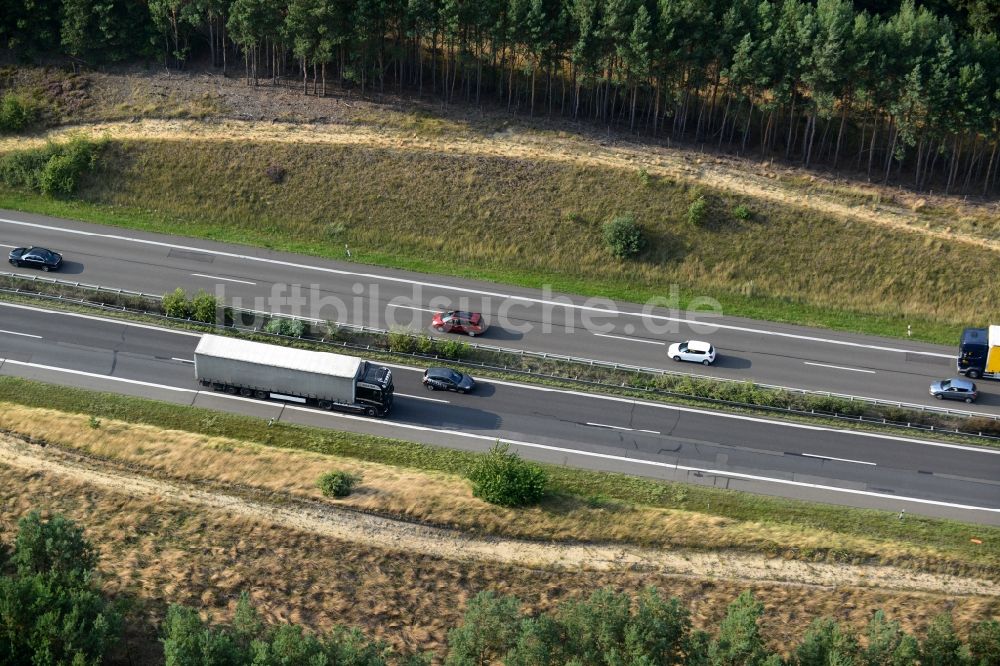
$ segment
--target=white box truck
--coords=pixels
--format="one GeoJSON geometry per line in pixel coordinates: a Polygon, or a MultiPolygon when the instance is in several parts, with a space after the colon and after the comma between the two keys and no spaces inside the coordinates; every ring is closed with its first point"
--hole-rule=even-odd
{"type": "Polygon", "coordinates": [[[1000,326],[992,325],[987,328],[968,328],[963,331],[960,343],[959,356],[957,362],[957,371],[962,374],[972,379],[985,378],[1000,378],[1000,326]]]}
{"type": "Polygon", "coordinates": [[[275,399],[376,416],[387,416],[392,406],[394,388],[390,369],[356,358],[338,354],[292,348],[215,335],[203,335],[195,351],[195,373],[200,385],[229,393],[260,399],[275,399]]]}

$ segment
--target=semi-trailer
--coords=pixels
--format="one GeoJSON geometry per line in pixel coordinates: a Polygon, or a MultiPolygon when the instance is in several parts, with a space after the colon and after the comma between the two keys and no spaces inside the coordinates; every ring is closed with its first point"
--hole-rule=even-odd
{"type": "Polygon", "coordinates": [[[992,325],[987,328],[966,328],[962,334],[957,365],[958,372],[972,379],[985,378],[1000,378],[1000,326],[992,325]]]}
{"type": "Polygon", "coordinates": [[[352,356],[293,348],[216,335],[203,335],[195,351],[195,373],[200,385],[231,394],[260,399],[274,399],[375,416],[386,416],[392,408],[394,388],[391,370],[352,356]]]}

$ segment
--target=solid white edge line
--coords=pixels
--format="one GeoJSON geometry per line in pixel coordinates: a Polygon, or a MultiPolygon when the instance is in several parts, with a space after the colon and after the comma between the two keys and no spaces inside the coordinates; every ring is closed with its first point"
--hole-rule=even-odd
{"type": "Polygon", "coordinates": [[[161,327],[152,325],[137,323],[126,320],[116,319],[85,314],[81,313],[57,310],[53,310],[17,304],[0,301],[0,307],[6,307],[50,314],[75,317],[103,322],[110,324],[115,324],[128,327],[139,328],[200,338],[202,334],[161,327]]]}
{"type": "MultiPolygon", "coordinates": [[[[970,446],[876,433],[819,426],[742,415],[614,396],[540,386],[490,379],[487,383],[534,391],[558,393],[562,394],[650,407],[724,418],[754,422],[813,431],[822,431],[917,444],[965,451],[1000,455],[1000,449],[980,446],[970,446]]],[[[75,316],[107,323],[123,325],[200,338],[202,334],[142,324],[137,324],[77,313],[46,309],[7,303],[0,301],[0,306],[10,307],[60,315],[75,316]]],[[[390,363],[380,363],[386,367],[415,372],[423,372],[425,368],[419,368],[390,363]]],[[[984,412],[983,416],[993,416],[984,412]]]]}
{"type": "Polygon", "coordinates": [[[876,374],[876,371],[835,365],[814,362],[804,361],[805,365],[828,368],[848,371],[872,374],[876,374]]]}
{"type": "Polygon", "coordinates": [[[842,462],[850,463],[873,466],[877,466],[877,463],[850,459],[846,459],[814,454],[802,453],[801,456],[805,457],[842,462]]]}
{"type": "Polygon", "coordinates": [[[441,399],[402,393],[395,393],[396,396],[438,403],[450,404],[450,401],[448,400],[441,399]]]}
{"type": "Polygon", "coordinates": [[[197,273],[191,273],[192,276],[224,281],[244,284],[251,285],[257,285],[257,283],[251,281],[236,279],[210,275],[197,273]]]}
{"type": "Polygon", "coordinates": [[[390,303],[386,303],[385,307],[388,307],[418,311],[433,313],[439,312],[441,310],[437,310],[412,306],[390,303]]]}
{"type": "MultiPolygon", "coordinates": [[[[966,510],[1000,513],[1000,508],[983,507],[855,489],[734,472],[645,460],[611,454],[607,454],[483,435],[384,421],[340,413],[315,410],[286,404],[284,408],[320,415],[385,425],[391,427],[469,438],[484,441],[497,442],[556,452],[687,472],[693,472],[731,478],[835,492],[966,510]]],[[[273,403],[220,393],[199,391],[104,375],[6,359],[4,363],[64,372],[110,380],[194,394],[241,400],[267,406],[277,406],[273,403]]]]}
{"type": "Polygon", "coordinates": [[[170,361],[171,360],[177,361],[188,364],[194,364],[194,360],[186,359],[175,357],[171,357],[170,361]]]}
{"type": "Polygon", "coordinates": [[[12,331],[0,329],[0,334],[7,334],[17,336],[33,338],[38,339],[43,339],[43,337],[39,335],[30,334],[21,332],[12,331]]]}
{"type": "Polygon", "coordinates": [[[348,276],[401,283],[507,299],[514,299],[524,302],[606,314],[642,317],[654,320],[677,322],[692,325],[711,326],[722,329],[781,337],[882,351],[906,353],[953,359],[954,355],[912,350],[839,340],[717,323],[699,321],[686,318],[626,311],[613,308],[603,308],[578,304],[565,300],[548,300],[535,297],[527,297],[451,285],[414,280],[398,277],[323,267],[295,262],[248,255],[112,234],[97,233],[1,218],[0,223],[44,229],[56,232],[88,236],[202,253],[223,257],[348,276]]]}
{"type": "Polygon", "coordinates": [[[602,428],[618,430],[623,431],[632,431],[635,429],[631,428],[625,427],[606,424],[591,422],[586,422],[586,425],[591,426],[602,428]]]}
{"type": "Polygon", "coordinates": [[[658,345],[666,345],[666,343],[661,341],[647,340],[639,338],[608,334],[600,333],[593,333],[594,336],[617,339],[633,342],[658,345]]]}

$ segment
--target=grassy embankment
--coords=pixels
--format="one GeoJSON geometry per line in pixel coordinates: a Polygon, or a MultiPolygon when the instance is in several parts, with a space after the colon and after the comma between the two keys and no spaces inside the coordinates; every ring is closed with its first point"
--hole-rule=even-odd
{"type": "Polygon", "coordinates": [[[87,179],[74,200],[60,201],[0,188],[0,206],[56,215],[341,258],[348,243],[355,261],[473,277],[537,287],[547,283],[561,291],[596,294],[637,301],[668,294],[671,283],[681,285],[683,302],[700,295],[716,297],[730,314],[899,336],[910,323],[917,338],[953,345],[960,327],[997,319],[994,286],[989,280],[955,281],[949,267],[960,263],[969,275],[995,275],[1000,261],[994,252],[944,240],[858,222],[835,220],[803,207],[764,204],[634,171],[585,164],[430,152],[400,148],[193,139],[112,141],[99,170],[87,179]],[[646,230],[649,244],[638,259],[622,262],[610,258],[600,236],[600,224],[615,214],[633,212],[646,230]],[[711,202],[707,223],[698,227],[687,222],[687,206],[701,193],[711,202]],[[754,211],[752,220],[736,220],[731,211],[739,203],[754,211]],[[273,164],[286,172],[281,183],[272,183],[264,171],[273,164]]]}
{"type": "MultiPolygon", "coordinates": [[[[461,526],[479,531],[533,539],[566,538],[604,542],[620,541],[648,545],[747,549],[801,560],[893,563],[929,571],[978,572],[992,576],[1000,575],[1000,529],[911,516],[901,522],[894,514],[807,503],[683,484],[665,483],[619,475],[550,466],[554,495],[540,509],[531,509],[532,520],[524,520],[522,513],[492,509],[434,515],[432,508],[413,506],[401,513],[439,524],[461,526]]],[[[227,438],[287,449],[298,449],[361,461],[456,476],[464,473],[473,458],[473,454],[378,437],[276,423],[270,427],[261,419],[65,387],[54,390],[48,385],[8,377],[0,378],[0,400],[11,403],[227,438]]]]}
{"type": "MultiPolygon", "coordinates": [[[[128,653],[147,664],[158,661],[156,624],[168,603],[186,603],[217,620],[230,620],[238,593],[248,591],[269,622],[293,621],[315,631],[346,623],[402,648],[439,650],[470,596],[483,589],[520,596],[531,612],[549,610],[562,601],[607,585],[632,594],[650,584],[683,601],[698,627],[716,627],[729,600],[750,588],[767,608],[761,627],[770,644],[780,651],[799,639],[811,620],[825,614],[860,630],[878,607],[912,632],[924,632],[930,619],[947,606],[960,630],[1000,612],[993,582],[893,568],[798,562],[722,550],[737,542],[790,541],[803,547],[840,537],[822,530],[796,532],[755,522],[744,523],[689,512],[610,503],[595,506],[564,497],[523,512],[510,512],[483,505],[454,474],[401,468],[349,458],[263,446],[218,436],[207,436],[52,411],[5,404],[0,412],[0,425],[47,437],[44,447],[0,435],[0,529],[8,531],[28,508],[61,513],[80,523],[100,550],[101,587],[130,604],[128,653]],[[417,523],[450,520],[462,531],[551,529],[574,540],[641,529],[653,543],[683,545],[684,534],[720,539],[708,552],[671,548],[637,551],[618,544],[512,543],[503,539],[442,535],[417,523]],[[335,467],[364,473],[361,487],[347,500],[325,500],[312,485],[314,476],[335,467]],[[411,519],[397,522],[374,519],[366,511],[397,513],[411,519]],[[328,510],[333,503],[349,511],[328,510]]],[[[904,557],[911,546],[860,538],[851,545],[875,549],[876,556],[904,557]]],[[[940,564],[955,572],[972,573],[974,566],[940,564]]]]}

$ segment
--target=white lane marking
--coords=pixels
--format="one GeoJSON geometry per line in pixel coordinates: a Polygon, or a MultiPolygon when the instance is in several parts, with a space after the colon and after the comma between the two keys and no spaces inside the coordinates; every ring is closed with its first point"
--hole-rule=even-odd
{"type": "MultiPolygon", "coordinates": [[[[1000,449],[987,447],[962,445],[868,432],[809,425],[798,423],[747,416],[628,398],[526,384],[494,379],[490,379],[488,383],[541,392],[548,392],[669,410],[780,426],[815,431],[821,431],[909,443],[974,452],[1000,455],[1000,449]]],[[[132,323],[77,313],[50,310],[8,303],[0,301],[1,306],[83,318],[109,323],[153,330],[161,332],[200,338],[202,334],[149,325],[132,323]]],[[[391,368],[421,373],[426,369],[390,363],[381,364],[391,368]]],[[[971,413],[989,417],[994,415],[987,413],[973,412],[971,413]]]]}
{"type": "Polygon", "coordinates": [[[524,302],[613,315],[631,316],[655,320],[716,327],[721,329],[860,348],[882,351],[913,354],[952,359],[955,355],[912,350],[839,340],[704,321],[682,317],[676,317],[577,304],[564,300],[528,297],[444,284],[371,273],[356,272],[249,255],[112,234],[97,233],[0,218],[0,223],[44,229],[49,231],[108,239],[173,249],[211,254],[218,256],[346,276],[401,283],[507,299],[513,299],[524,302]]]}
{"type": "Polygon", "coordinates": [[[635,432],[640,432],[659,435],[659,431],[648,430],[644,429],[637,429],[613,425],[590,422],[586,422],[586,425],[602,428],[635,432]]]}
{"type": "MultiPolygon", "coordinates": [[[[983,507],[855,489],[846,488],[735,472],[638,459],[618,455],[593,452],[496,437],[394,422],[382,422],[385,426],[455,436],[491,442],[500,442],[525,447],[655,467],[690,472],[822,490],[944,507],[1000,513],[1000,508],[983,507]]],[[[207,395],[256,403],[265,406],[274,406],[274,403],[220,393],[199,391],[115,377],[93,373],[1,358],[0,363],[4,363],[70,373],[85,376],[194,394],[207,395]]],[[[370,418],[285,405],[287,409],[370,423],[380,423],[370,418]]]]}
{"type": "Polygon", "coordinates": [[[872,374],[876,374],[876,371],[864,369],[853,368],[842,366],[804,361],[805,365],[828,368],[848,371],[872,374]]]}
{"type": "Polygon", "coordinates": [[[255,282],[237,279],[208,275],[206,274],[192,273],[191,276],[201,277],[215,280],[219,280],[237,283],[252,285],[258,284],[255,282]]]}
{"type": "Polygon", "coordinates": [[[400,393],[396,393],[395,396],[405,397],[413,399],[421,400],[438,403],[450,404],[450,401],[447,400],[409,394],[400,393]]]}
{"type": "MultiPolygon", "coordinates": [[[[519,389],[543,392],[548,392],[647,407],[765,424],[814,431],[823,431],[840,434],[874,438],[883,440],[910,443],[980,453],[1000,455],[1000,448],[954,444],[878,433],[810,425],[788,421],[774,420],[757,417],[715,411],[622,397],[519,383],[490,378],[479,383],[507,386],[519,389]]],[[[394,369],[416,372],[423,372],[425,368],[417,368],[396,364],[382,362],[381,364],[394,369]]],[[[972,412],[980,415],[989,417],[994,415],[987,413],[972,412]]]]}
{"type": "Polygon", "coordinates": [[[28,337],[38,339],[42,339],[42,336],[31,334],[0,329],[0,334],[6,334],[10,335],[28,337]]]}
{"type": "Polygon", "coordinates": [[[177,361],[188,364],[194,364],[194,360],[180,358],[176,357],[172,357],[171,360],[177,361]]]}
{"type": "Polygon", "coordinates": [[[404,305],[391,303],[387,303],[386,307],[405,309],[416,311],[421,311],[423,312],[436,313],[441,311],[432,309],[404,305]]]}
{"type": "Polygon", "coordinates": [[[814,454],[802,453],[801,455],[805,457],[815,458],[825,460],[829,460],[841,462],[860,464],[864,465],[877,466],[877,463],[850,459],[846,459],[814,454]]]}
{"type": "Polygon", "coordinates": [[[593,335],[601,337],[617,339],[633,342],[660,345],[665,345],[665,342],[651,340],[647,340],[639,338],[607,334],[599,333],[593,333],[593,335]]]}
{"type": "Polygon", "coordinates": [[[136,323],[129,321],[96,316],[73,312],[46,309],[36,307],[5,302],[0,301],[0,307],[6,307],[27,310],[42,313],[74,317],[98,321],[110,324],[115,324],[128,327],[139,328],[200,338],[202,334],[165,328],[159,326],[136,323]]]}

